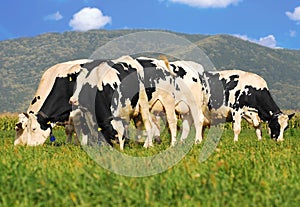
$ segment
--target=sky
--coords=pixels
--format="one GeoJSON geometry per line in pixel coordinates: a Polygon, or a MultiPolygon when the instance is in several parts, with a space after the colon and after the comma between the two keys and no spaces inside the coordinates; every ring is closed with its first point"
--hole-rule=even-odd
{"type": "Polygon", "coordinates": [[[92,29],[104,29],[108,30],[125,29],[160,29],[183,33],[194,34],[205,34],[209,35],[222,34],[234,35],[243,39],[272,48],[300,49],[300,0],[2,0],[0,8],[0,41],[10,39],[25,37],[32,37],[49,32],[86,31],[92,29]]]}

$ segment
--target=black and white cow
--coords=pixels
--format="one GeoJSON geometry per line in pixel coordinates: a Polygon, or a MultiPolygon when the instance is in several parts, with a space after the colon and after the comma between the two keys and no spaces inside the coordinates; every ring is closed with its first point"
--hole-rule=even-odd
{"type": "Polygon", "coordinates": [[[126,128],[131,118],[138,115],[140,112],[147,132],[147,137],[152,140],[153,134],[154,134],[150,119],[149,107],[146,92],[141,80],[143,77],[143,70],[140,64],[135,60],[128,56],[124,56],[119,59],[97,63],[93,62],[82,65],[80,74],[76,85],[76,89],[73,95],[70,99],[71,104],[78,105],[83,109],[88,111],[90,115],[94,116],[94,120],[97,124],[102,134],[106,139],[109,142],[118,138],[120,145],[120,149],[122,150],[124,146],[124,136],[126,128]]]}
{"type": "Polygon", "coordinates": [[[80,64],[81,64],[91,61],[84,59],[82,60],[78,60],[57,64],[45,71],[41,79],[36,93],[26,113],[19,114],[19,119],[16,125],[16,138],[14,142],[15,145],[24,145],[33,146],[42,145],[50,135],[53,127],[56,122],[62,122],[67,121],[72,107],[69,103],[69,98],[72,96],[77,76],[80,70],[80,64]]]}
{"type": "Polygon", "coordinates": [[[206,104],[207,107],[204,111],[206,119],[206,125],[217,124],[220,120],[233,121],[234,141],[238,141],[238,137],[241,130],[241,122],[242,118],[246,119],[249,123],[253,125],[256,131],[256,134],[259,140],[261,139],[261,122],[263,121],[267,122],[269,127],[271,138],[275,139],[278,141],[283,141],[283,131],[287,128],[289,119],[295,114],[287,115],[282,112],[274,101],[270,93],[265,80],[261,77],[253,73],[241,71],[242,70],[223,70],[225,71],[211,72],[207,72],[207,71],[200,75],[204,86],[207,99],[206,104]]]}
{"type": "Polygon", "coordinates": [[[168,122],[171,132],[171,146],[174,146],[176,142],[176,137],[172,136],[172,129],[176,131],[177,121],[173,116],[174,112],[180,115],[183,122],[182,132],[180,140],[184,141],[188,136],[192,123],[194,123],[196,130],[196,134],[195,143],[200,143],[202,140],[202,127],[204,120],[204,116],[201,109],[203,102],[203,97],[201,93],[197,94],[193,92],[202,92],[202,84],[197,73],[197,69],[201,68],[203,69],[201,65],[190,61],[181,61],[169,62],[165,59],[164,61],[152,58],[140,57],[136,59],[143,66],[145,75],[145,80],[144,84],[147,89],[148,100],[150,105],[151,113],[158,113],[165,111],[167,116],[168,122]],[[173,99],[172,105],[164,100],[169,100],[173,99]],[[166,74],[162,72],[166,70],[170,72],[166,74]],[[173,115],[168,120],[168,114],[173,115]],[[162,69],[167,66],[168,69],[162,69]],[[174,123],[173,127],[170,123],[174,123]],[[161,73],[159,71],[161,69],[161,73]]]}

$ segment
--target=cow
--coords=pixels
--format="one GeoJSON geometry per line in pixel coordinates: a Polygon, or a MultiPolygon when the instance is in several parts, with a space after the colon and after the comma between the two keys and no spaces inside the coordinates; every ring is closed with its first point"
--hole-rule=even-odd
{"type": "Polygon", "coordinates": [[[207,97],[205,107],[203,109],[205,117],[205,124],[206,126],[224,121],[233,121],[234,141],[238,141],[238,137],[241,130],[241,122],[242,118],[254,126],[258,140],[261,140],[261,124],[263,121],[268,123],[271,138],[280,141],[284,141],[283,134],[284,130],[288,127],[288,120],[292,118],[294,114],[287,115],[281,111],[273,99],[270,93],[266,82],[263,78],[256,74],[239,70],[226,70],[222,71],[206,71],[198,74],[202,78],[202,83],[205,88],[205,97],[207,97]]]}
{"type": "Polygon", "coordinates": [[[69,103],[69,98],[72,96],[77,76],[80,70],[80,64],[89,62],[91,60],[85,59],[81,59],[57,64],[45,71],[40,81],[37,91],[26,112],[19,114],[19,119],[15,126],[16,134],[16,138],[13,145],[24,145],[33,146],[42,145],[51,134],[53,126],[58,122],[63,122],[67,120],[72,109],[72,107],[69,103]]]}
{"type": "Polygon", "coordinates": [[[200,93],[196,95],[193,91],[201,91],[202,87],[201,82],[198,76],[196,68],[202,68],[200,64],[190,61],[179,61],[169,62],[163,57],[165,65],[169,69],[163,69],[163,61],[152,58],[142,57],[138,57],[137,60],[143,67],[145,72],[145,83],[147,90],[154,93],[147,93],[151,111],[151,113],[159,113],[163,111],[166,111],[168,122],[171,132],[171,146],[175,146],[176,140],[176,136],[172,136],[172,131],[176,126],[169,124],[171,123],[177,125],[177,119],[173,118],[174,111],[183,119],[183,129],[180,140],[183,142],[189,134],[191,124],[194,122],[196,129],[196,134],[195,143],[200,143],[202,140],[202,125],[204,120],[204,116],[201,109],[203,102],[203,97],[200,93]],[[171,95],[175,102],[171,104],[166,101],[166,97],[170,97],[171,95]],[[170,74],[161,73],[161,77],[159,77],[159,69],[169,71],[170,74]],[[173,94],[165,94],[166,90],[173,94]],[[168,114],[172,116],[168,120],[168,114]],[[154,81],[156,83],[150,83],[154,81]]]}
{"type": "MultiPolygon", "coordinates": [[[[124,56],[114,60],[109,60],[96,64],[94,63],[98,60],[89,63],[81,65],[81,71],[76,85],[76,89],[73,95],[70,99],[70,103],[74,105],[79,105],[79,108],[86,110],[93,116],[101,133],[105,138],[107,142],[111,144],[111,140],[119,139],[120,149],[123,150],[125,140],[124,137],[127,125],[131,118],[140,113],[147,132],[147,137],[152,140],[153,134],[154,134],[150,119],[151,119],[147,97],[145,89],[142,84],[143,74],[143,70],[140,64],[129,56],[124,56]]],[[[148,142],[145,146],[147,147],[148,142]]]]}

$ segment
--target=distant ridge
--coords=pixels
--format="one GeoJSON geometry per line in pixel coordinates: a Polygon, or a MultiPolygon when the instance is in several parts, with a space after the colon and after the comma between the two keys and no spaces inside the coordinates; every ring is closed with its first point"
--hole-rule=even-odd
{"type": "MultiPolygon", "coordinates": [[[[5,112],[20,112],[26,110],[34,94],[43,72],[48,68],[57,63],[82,58],[87,58],[100,46],[115,38],[138,31],[148,31],[146,30],[92,30],[87,32],[79,32],[49,33],[30,38],[21,38],[10,40],[0,41],[0,69],[1,73],[0,82],[0,113],[5,112]]],[[[300,109],[300,50],[272,49],[228,35],[215,35],[185,34],[171,32],[185,38],[199,46],[208,56],[218,70],[231,69],[242,69],[248,71],[254,72],[264,77],[268,83],[269,87],[274,98],[278,104],[282,109],[300,109]]],[[[142,43],[136,42],[142,46],[142,43]]]]}

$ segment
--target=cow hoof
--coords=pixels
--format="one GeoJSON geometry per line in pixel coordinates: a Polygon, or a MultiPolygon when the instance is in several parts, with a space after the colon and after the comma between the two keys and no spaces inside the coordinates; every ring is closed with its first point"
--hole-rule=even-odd
{"type": "Polygon", "coordinates": [[[202,140],[197,139],[196,141],[195,139],[195,144],[201,144],[202,140]]]}
{"type": "Polygon", "coordinates": [[[156,143],[161,144],[162,142],[162,141],[160,137],[161,136],[155,136],[154,139],[156,143]]]}
{"type": "Polygon", "coordinates": [[[151,144],[148,143],[147,145],[146,143],[142,146],[145,148],[149,148],[153,147],[153,146],[152,142],[151,144]]]}

